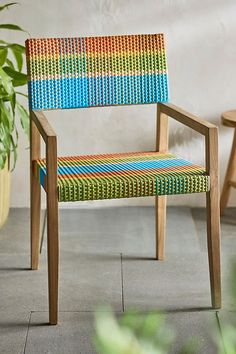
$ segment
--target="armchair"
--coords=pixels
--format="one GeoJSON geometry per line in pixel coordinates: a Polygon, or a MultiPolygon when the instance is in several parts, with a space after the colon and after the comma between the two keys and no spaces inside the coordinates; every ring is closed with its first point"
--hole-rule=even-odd
{"type": "Polygon", "coordinates": [[[206,193],[208,253],[212,307],[218,309],[221,305],[220,265],[220,245],[218,163],[218,136],[217,127],[169,103],[165,47],[163,33],[154,35],[134,35],[126,36],[49,39],[30,39],[26,41],[31,135],[30,147],[31,171],[31,269],[38,269],[39,259],[40,195],[42,186],[47,196],[47,239],[49,299],[49,324],[58,324],[58,283],[59,261],[58,206],[59,201],[74,201],[151,196],[156,196],[156,260],[164,260],[166,212],[166,196],[171,194],[206,193]],[[131,104],[157,104],[157,114],[156,147],[155,151],[64,157],[57,157],[57,137],[45,116],[44,111],[50,109],[67,109],[126,105],[131,104]],[[201,167],[168,152],[168,121],[170,117],[189,127],[205,137],[205,167],[201,167]],[[40,141],[42,137],[46,145],[46,159],[40,157],[40,141]]]}

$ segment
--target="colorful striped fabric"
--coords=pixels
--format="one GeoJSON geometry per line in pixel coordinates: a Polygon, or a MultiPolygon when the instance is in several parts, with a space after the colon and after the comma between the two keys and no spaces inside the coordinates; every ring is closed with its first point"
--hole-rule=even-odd
{"type": "Polygon", "coordinates": [[[101,37],[31,39],[26,41],[29,99],[30,108],[35,110],[48,109],[74,108],[100,106],[168,102],[168,89],[166,59],[163,34],[154,34],[152,35],[136,35],[101,37]]]}
{"type": "MultiPolygon", "coordinates": [[[[181,194],[201,192],[205,192],[209,190],[210,181],[203,168],[193,164],[172,154],[166,154],[155,152],[139,152],[135,153],[129,153],[98,155],[93,155],[73,157],[60,157],[58,160],[58,197],[59,201],[77,201],[135,197],[162,195],[181,194]]],[[[41,185],[46,189],[46,163],[45,159],[37,160],[41,185]]]]}

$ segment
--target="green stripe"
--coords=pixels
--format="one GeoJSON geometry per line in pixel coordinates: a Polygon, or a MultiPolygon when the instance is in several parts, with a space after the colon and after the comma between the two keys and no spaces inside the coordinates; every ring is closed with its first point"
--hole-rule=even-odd
{"type": "Polygon", "coordinates": [[[101,56],[97,56],[96,60],[89,54],[86,60],[84,54],[79,56],[74,54],[67,56],[62,56],[58,58],[30,59],[29,63],[30,65],[31,76],[44,74],[44,75],[79,74],[87,74],[86,64],[88,67],[88,72],[92,73],[104,71],[106,72],[111,71],[118,74],[122,71],[135,71],[148,73],[151,72],[165,71],[167,70],[165,53],[161,54],[151,52],[153,53],[133,54],[126,53],[117,55],[110,55],[106,54],[101,56]]]}
{"type": "Polygon", "coordinates": [[[149,177],[125,178],[101,179],[94,182],[88,179],[79,181],[73,180],[65,181],[59,180],[58,185],[59,197],[59,201],[78,201],[93,200],[126,198],[162,195],[184,194],[205,192],[209,190],[209,176],[191,176],[179,174],[176,174],[172,176],[161,176],[151,178],[149,177]]]}
{"type": "Polygon", "coordinates": [[[106,55],[98,56],[94,57],[89,54],[87,58],[88,70],[92,73],[97,72],[104,71],[106,72],[110,70],[117,73],[124,70],[131,71],[145,72],[158,71],[166,71],[167,68],[166,63],[166,59],[165,54],[161,55],[157,53],[145,53],[141,54],[139,53],[135,54],[129,53],[125,53],[121,55],[106,55]]]}

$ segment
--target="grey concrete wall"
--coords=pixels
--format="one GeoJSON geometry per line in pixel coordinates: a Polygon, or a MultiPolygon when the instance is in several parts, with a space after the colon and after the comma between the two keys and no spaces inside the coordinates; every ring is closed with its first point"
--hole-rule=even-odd
{"type": "MultiPolygon", "coordinates": [[[[152,33],[164,32],[166,35],[170,81],[171,101],[196,114],[220,126],[220,116],[223,111],[236,108],[236,71],[235,67],[236,57],[236,0],[180,0],[176,1],[172,0],[66,0],[21,0],[21,4],[1,14],[3,22],[15,22],[29,31],[32,37],[47,37],[152,33]]],[[[59,154],[79,154],[142,150],[153,149],[155,133],[155,106],[146,106],[142,107],[127,107],[81,110],[73,110],[66,112],[51,112],[47,114],[59,135],[59,154]]],[[[29,206],[29,163],[26,137],[21,136],[20,141],[18,163],[12,177],[12,206],[29,206]]],[[[198,163],[203,163],[203,141],[197,135],[173,122],[170,133],[170,144],[172,150],[198,163]]],[[[224,175],[232,137],[232,129],[220,128],[220,146],[221,184],[224,175]]],[[[202,205],[205,199],[200,195],[184,197],[169,197],[169,204],[179,204],[202,205]]],[[[149,204],[154,201],[145,199],[114,201],[105,202],[111,204],[149,204]]],[[[27,34],[8,32],[5,38],[23,43],[27,34]]],[[[231,196],[231,204],[236,205],[236,193],[231,196]]],[[[99,201],[94,205],[100,205],[99,201]]]]}

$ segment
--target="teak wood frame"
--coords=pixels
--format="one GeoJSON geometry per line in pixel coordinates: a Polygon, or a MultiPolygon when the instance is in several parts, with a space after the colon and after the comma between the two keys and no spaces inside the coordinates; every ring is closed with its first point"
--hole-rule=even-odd
{"type": "MultiPolygon", "coordinates": [[[[39,262],[40,208],[40,183],[36,168],[35,161],[40,158],[40,135],[46,144],[46,154],[47,176],[45,191],[47,195],[47,238],[48,272],[49,308],[49,323],[56,325],[58,320],[58,282],[59,260],[58,212],[57,171],[57,137],[42,111],[30,111],[30,122],[31,142],[30,146],[31,170],[31,269],[38,269],[39,262]]],[[[212,308],[221,308],[221,291],[220,258],[219,190],[218,175],[218,131],[217,127],[169,103],[157,103],[157,112],[156,152],[168,152],[168,137],[169,133],[168,124],[168,116],[201,134],[205,137],[205,166],[206,172],[210,177],[210,190],[206,194],[207,224],[207,238],[211,294],[212,308]]],[[[166,196],[156,196],[156,256],[157,260],[164,260],[164,251],[166,220],[166,196]]]]}

